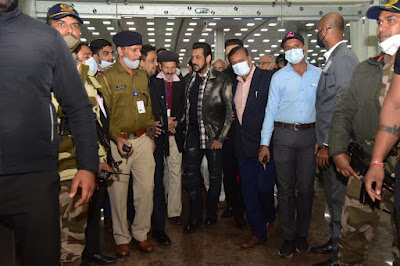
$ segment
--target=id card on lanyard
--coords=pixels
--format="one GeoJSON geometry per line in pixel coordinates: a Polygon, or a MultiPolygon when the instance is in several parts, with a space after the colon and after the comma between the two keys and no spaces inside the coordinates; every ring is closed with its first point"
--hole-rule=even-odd
{"type": "Polygon", "coordinates": [[[137,97],[138,97],[137,99],[137,103],[138,113],[141,114],[142,114],[146,113],[145,106],[143,100],[141,100],[139,99],[138,94],[134,89],[132,89],[133,95],[137,97]]]}

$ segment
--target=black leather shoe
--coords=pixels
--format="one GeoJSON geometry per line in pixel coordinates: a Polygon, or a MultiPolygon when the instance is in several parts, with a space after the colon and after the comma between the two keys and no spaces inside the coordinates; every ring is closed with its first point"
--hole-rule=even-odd
{"type": "Polygon", "coordinates": [[[166,235],[165,231],[161,230],[156,230],[152,231],[152,237],[156,239],[157,241],[158,242],[163,245],[170,245],[171,243],[171,242],[170,238],[166,235]]]}
{"type": "Polygon", "coordinates": [[[221,215],[221,218],[229,218],[233,216],[232,212],[232,208],[231,206],[227,206],[227,207],[223,212],[221,215]]]}
{"type": "Polygon", "coordinates": [[[168,218],[170,222],[174,223],[172,224],[181,225],[182,223],[182,218],[180,216],[176,216],[174,217],[168,218]]]}
{"type": "Polygon", "coordinates": [[[311,251],[315,253],[331,253],[333,251],[332,242],[332,238],[330,239],[324,244],[323,245],[311,248],[311,251]]]}
{"type": "Polygon", "coordinates": [[[84,256],[82,259],[82,265],[90,265],[90,263],[94,263],[100,265],[108,265],[116,263],[118,259],[116,258],[105,256],[100,253],[90,256],[84,256]]]}
{"type": "Polygon", "coordinates": [[[241,217],[234,217],[235,222],[237,227],[242,230],[246,230],[247,229],[247,225],[246,221],[243,216],[239,216],[241,217]]]}
{"type": "Polygon", "coordinates": [[[216,216],[208,217],[206,218],[204,224],[207,226],[209,226],[217,223],[217,216],[215,215],[216,216]]]}
{"type": "Polygon", "coordinates": [[[333,261],[332,259],[328,259],[328,260],[321,262],[322,263],[313,264],[313,266],[337,266],[339,265],[337,261],[333,261]]]}
{"type": "Polygon", "coordinates": [[[189,222],[184,228],[184,232],[187,233],[194,232],[197,228],[201,226],[202,222],[202,219],[200,219],[193,221],[189,220],[189,222]]]}

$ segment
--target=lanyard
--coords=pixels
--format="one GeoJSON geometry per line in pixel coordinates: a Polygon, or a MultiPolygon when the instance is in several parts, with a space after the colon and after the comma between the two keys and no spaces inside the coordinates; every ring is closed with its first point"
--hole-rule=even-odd
{"type": "Polygon", "coordinates": [[[171,86],[169,91],[168,88],[168,82],[166,81],[164,81],[166,96],[166,105],[168,110],[168,100],[172,90],[173,84],[171,81],[171,86]]]}

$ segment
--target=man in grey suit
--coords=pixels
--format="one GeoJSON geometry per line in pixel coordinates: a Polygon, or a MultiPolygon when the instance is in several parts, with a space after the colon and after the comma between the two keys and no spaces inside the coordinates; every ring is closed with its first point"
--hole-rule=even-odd
{"type": "Polygon", "coordinates": [[[331,253],[331,258],[321,263],[314,265],[337,265],[338,255],[338,240],[340,235],[341,227],[340,220],[346,192],[347,179],[336,171],[333,160],[328,153],[329,133],[331,125],[332,114],[336,103],[340,95],[350,80],[353,72],[359,61],[355,54],[347,46],[343,39],[344,22],[342,16],[337,13],[328,13],[319,20],[318,27],[317,41],[319,46],[324,47],[328,50],[324,55],[326,58],[326,63],[320,78],[317,90],[316,101],[316,132],[317,142],[316,147],[317,155],[316,164],[322,172],[325,188],[326,198],[331,217],[330,224],[330,228],[332,232],[332,236],[326,243],[311,250],[318,253],[331,253]]]}

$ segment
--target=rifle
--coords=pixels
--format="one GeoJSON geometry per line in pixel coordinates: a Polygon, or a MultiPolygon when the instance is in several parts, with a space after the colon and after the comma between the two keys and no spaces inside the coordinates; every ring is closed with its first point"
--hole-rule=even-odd
{"type": "Polygon", "coordinates": [[[103,133],[103,129],[99,122],[98,122],[96,118],[96,128],[97,136],[98,140],[103,147],[105,148],[107,156],[107,163],[113,167],[118,171],[116,172],[120,172],[119,165],[123,162],[121,161],[115,161],[113,157],[112,156],[110,143],[108,138],[104,132],[103,133]]]}
{"type": "MultiPolygon", "coordinates": [[[[367,172],[369,167],[369,163],[371,162],[371,155],[364,151],[362,147],[358,143],[351,142],[348,148],[348,154],[351,158],[350,165],[358,175],[365,176],[367,172]]],[[[383,185],[390,190],[394,192],[395,184],[395,179],[391,177],[391,174],[384,168],[385,175],[384,176],[383,185]]],[[[360,195],[360,203],[366,204],[367,203],[371,205],[371,206],[375,205],[375,204],[369,196],[365,189],[365,184],[363,183],[361,188],[360,195]]],[[[379,206],[379,202],[375,203],[379,206]]],[[[374,188],[375,183],[372,187],[374,188]]]]}

